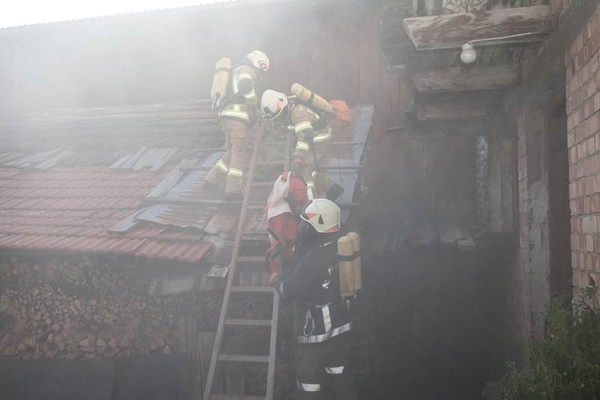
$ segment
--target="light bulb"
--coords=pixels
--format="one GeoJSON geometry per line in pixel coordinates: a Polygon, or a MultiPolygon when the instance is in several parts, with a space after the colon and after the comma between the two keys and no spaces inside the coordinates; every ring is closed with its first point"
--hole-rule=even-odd
{"type": "Polygon", "coordinates": [[[472,43],[469,42],[462,45],[462,50],[460,54],[460,58],[463,63],[468,64],[474,63],[477,57],[477,53],[472,43]]]}

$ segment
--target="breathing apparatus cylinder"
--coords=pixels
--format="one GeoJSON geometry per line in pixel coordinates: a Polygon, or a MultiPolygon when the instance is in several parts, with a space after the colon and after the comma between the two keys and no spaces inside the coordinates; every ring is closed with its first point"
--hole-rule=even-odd
{"type": "Polygon", "coordinates": [[[356,292],[354,277],[354,263],[352,259],[354,252],[352,239],[347,236],[339,237],[337,244],[338,252],[338,256],[340,260],[338,264],[339,276],[340,293],[342,297],[347,298],[355,296],[356,292]]]}
{"type": "Polygon", "coordinates": [[[309,106],[317,108],[327,113],[334,114],[333,106],[326,100],[322,97],[312,92],[308,89],[298,83],[292,84],[291,90],[292,94],[302,101],[308,104],[309,106]]]}
{"type": "Polygon", "coordinates": [[[360,235],[355,232],[350,232],[347,236],[352,240],[353,248],[353,252],[354,260],[353,258],[354,280],[356,292],[357,291],[361,290],[363,285],[362,278],[362,269],[360,252],[361,250],[361,242],[360,235]]]}
{"type": "Polygon", "coordinates": [[[217,108],[222,105],[225,99],[227,92],[228,87],[229,79],[232,63],[229,58],[224,57],[217,61],[213,78],[211,90],[211,98],[213,102],[213,107],[217,108]]]}

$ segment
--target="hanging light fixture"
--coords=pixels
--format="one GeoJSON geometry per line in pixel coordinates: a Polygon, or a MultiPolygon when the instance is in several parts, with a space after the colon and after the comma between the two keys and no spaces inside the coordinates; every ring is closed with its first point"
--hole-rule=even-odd
{"type": "Polygon", "coordinates": [[[477,55],[477,53],[472,43],[470,42],[469,42],[462,45],[462,50],[460,54],[460,58],[463,63],[466,64],[471,64],[476,61],[477,55]]]}

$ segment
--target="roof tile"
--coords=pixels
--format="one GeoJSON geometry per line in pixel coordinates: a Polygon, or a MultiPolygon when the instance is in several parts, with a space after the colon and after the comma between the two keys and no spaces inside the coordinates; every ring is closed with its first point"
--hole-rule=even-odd
{"type": "Polygon", "coordinates": [[[110,234],[106,230],[140,207],[140,199],[154,188],[168,172],[168,167],[158,174],[149,171],[129,172],[117,171],[104,167],[55,167],[46,171],[0,168],[0,249],[47,249],[69,251],[131,254],[138,256],[198,263],[211,246],[200,234],[169,232],[165,227],[147,223],[140,223],[125,234],[110,234]]]}

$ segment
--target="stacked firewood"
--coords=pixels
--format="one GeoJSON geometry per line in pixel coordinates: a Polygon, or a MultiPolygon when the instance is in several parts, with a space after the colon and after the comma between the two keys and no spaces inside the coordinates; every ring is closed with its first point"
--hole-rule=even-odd
{"type": "Polygon", "coordinates": [[[54,260],[44,265],[30,265],[16,260],[0,265],[0,278],[3,285],[0,289],[0,357],[31,359],[49,358],[72,359],[91,359],[108,356],[156,353],[167,354],[179,350],[179,322],[183,316],[192,313],[202,315],[209,329],[217,323],[218,307],[220,299],[202,298],[196,293],[187,293],[164,296],[150,296],[147,283],[136,283],[125,276],[119,267],[106,264],[95,265],[87,258],[78,263],[58,262],[54,260]]]}

